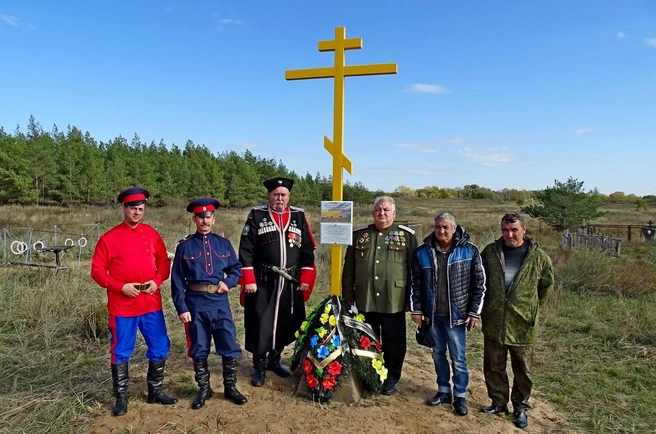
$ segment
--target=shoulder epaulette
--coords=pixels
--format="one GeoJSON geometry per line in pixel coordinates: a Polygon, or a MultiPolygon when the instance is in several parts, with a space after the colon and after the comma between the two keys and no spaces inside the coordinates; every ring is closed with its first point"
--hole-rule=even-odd
{"type": "Polygon", "coordinates": [[[188,240],[194,235],[192,234],[190,234],[186,236],[178,241],[178,245],[179,244],[188,240]]]}
{"type": "Polygon", "coordinates": [[[398,225],[398,228],[405,230],[410,233],[414,235],[416,231],[404,225],[398,225]]]}
{"type": "Polygon", "coordinates": [[[218,237],[223,239],[228,240],[226,236],[222,233],[220,233],[212,232],[212,234],[217,236],[218,237]]]}
{"type": "Polygon", "coordinates": [[[366,229],[370,226],[369,225],[365,225],[360,227],[359,227],[353,230],[354,232],[359,231],[365,229],[366,229]]]}
{"type": "Polygon", "coordinates": [[[305,212],[304,211],[304,209],[302,208],[297,207],[293,206],[289,206],[290,210],[295,211],[305,212]]]}

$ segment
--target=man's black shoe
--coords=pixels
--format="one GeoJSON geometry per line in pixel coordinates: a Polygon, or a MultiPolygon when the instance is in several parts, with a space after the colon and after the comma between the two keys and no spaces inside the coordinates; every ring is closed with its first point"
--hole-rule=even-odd
{"type": "Polygon", "coordinates": [[[463,416],[467,415],[468,411],[465,398],[463,397],[457,397],[454,399],[453,406],[454,410],[456,414],[460,416],[463,416]]]}
{"type": "Polygon", "coordinates": [[[492,404],[491,406],[485,407],[480,410],[482,413],[491,414],[493,415],[501,413],[508,414],[508,409],[507,405],[496,405],[492,404]]]}
{"type": "Polygon", "coordinates": [[[452,400],[452,395],[449,393],[438,392],[436,395],[428,399],[426,403],[429,406],[435,406],[443,404],[451,404],[452,400]]]}
{"type": "Polygon", "coordinates": [[[513,422],[515,426],[521,429],[525,429],[528,425],[528,421],[526,413],[522,410],[518,410],[520,411],[514,411],[513,414],[513,422]]]}
{"type": "Polygon", "coordinates": [[[382,394],[388,396],[393,395],[396,391],[395,384],[387,381],[383,383],[382,394]]]}

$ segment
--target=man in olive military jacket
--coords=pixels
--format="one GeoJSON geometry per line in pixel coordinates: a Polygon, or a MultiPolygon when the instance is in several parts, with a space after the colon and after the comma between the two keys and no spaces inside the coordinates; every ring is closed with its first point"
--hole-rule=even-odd
{"type": "Polygon", "coordinates": [[[406,352],[406,333],[405,310],[409,303],[409,291],[412,255],[418,244],[413,230],[403,225],[393,224],[396,215],[394,198],[387,196],[380,196],[374,201],[373,224],[356,229],[353,235],[353,244],[347,248],[342,277],[342,294],[346,301],[354,305],[365,315],[365,320],[380,337],[388,376],[383,385],[382,394],[391,395],[396,391],[395,385],[399,381],[406,352]]]}
{"type": "Polygon", "coordinates": [[[540,307],[554,288],[554,273],[551,259],[538,245],[535,241],[526,235],[526,227],[523,217],[517,213],[507,213],[502,217],[501,224],[502,237],[485,247],[481,256],[486,275],[488,279],[486,297],[481,316],[484,339],[484,372],[487,390],[493,404],[480,410],[488,414],[508,413],[508,400],[513,404],[513,423],[519,428],[527,428],[529,419],[524,411],[530,408],[528,402],[532,388],[531,368],[533,357],[533,349],[536,339],[540,307]],[[506,365],[510,356],[513,375],[513,384],[511,393],[506,365]]]}

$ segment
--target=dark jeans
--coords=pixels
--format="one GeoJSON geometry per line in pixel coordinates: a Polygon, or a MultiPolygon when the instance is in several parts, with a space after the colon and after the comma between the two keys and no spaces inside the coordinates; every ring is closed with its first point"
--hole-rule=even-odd
{"type": "Polygon", "coordinates": [[[533,346],[513,346],[501,344],[489,339],[484,338],[484,374],[489,397],[494,405],[506,405],[510,399],[515,410],[525,409],[529,407],[528,402],[532,390],[531,370],[533,351],[533,346]],[[509,381],[506,366],[509,353],[514,378],[512,388],[512,393],[509,398],[509,381]]]}
{"type": "Polygon", "coordinates": [[[397,313],[393,313],[363,312],[366,321],[380,337],[384,359],[385,366],[388,370],[388,376],[386,381],[396,384],[399,381],[406,352],[406,325],[405,312],[402,311],[397,313]]]}

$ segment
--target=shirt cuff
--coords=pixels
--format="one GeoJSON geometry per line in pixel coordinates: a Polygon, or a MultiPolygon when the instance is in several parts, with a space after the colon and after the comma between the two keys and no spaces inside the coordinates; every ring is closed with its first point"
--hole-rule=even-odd
{"type": "Polygon", "coordinates": [[[242,270],[242,275],[239,279],[237,283],[241,285],[254,284],[256,283],[255,275],[254,274],[254,270],[252,266],[248,266],[250,267],[242,267],[241,272],[242,270]]]}

